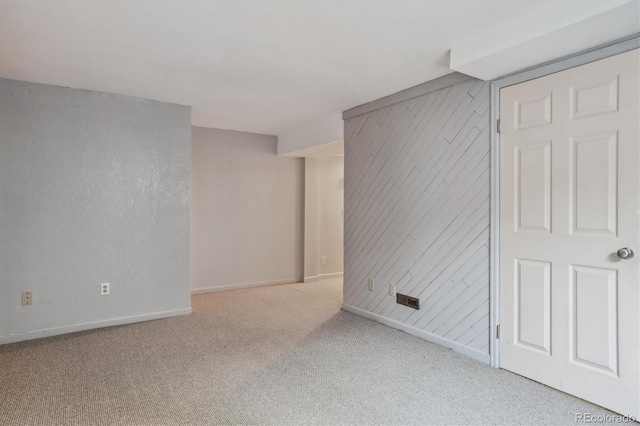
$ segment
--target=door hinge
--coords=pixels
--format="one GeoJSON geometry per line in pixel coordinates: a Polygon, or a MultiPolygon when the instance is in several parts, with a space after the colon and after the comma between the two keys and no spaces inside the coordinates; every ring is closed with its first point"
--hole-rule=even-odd
{"type": "Polygon", "coordinates": [[[497,325],[496,328],[496,338],[499,339],[500,337],[500,325],[497,325]]]}
{"type": "Polygon", "coordinates": [[[497,133],[501,133],[501,120],[499,119],[497,119],[497,133]]]}

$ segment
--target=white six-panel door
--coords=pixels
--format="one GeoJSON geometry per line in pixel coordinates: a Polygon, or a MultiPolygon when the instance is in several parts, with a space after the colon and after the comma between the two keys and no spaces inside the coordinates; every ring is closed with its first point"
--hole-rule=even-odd
{"type": "Polygon", "coordinates": [[[500,361],[501,367],[621,413],[640,417],[640,233],[640,88],[639,51],[636,50],[502,89],[500,93],[501,136],[500,291],[500,361]],[[637,255],[629,260],[622,260],[616,252],[623,247],[632,248],[637,255]]]}

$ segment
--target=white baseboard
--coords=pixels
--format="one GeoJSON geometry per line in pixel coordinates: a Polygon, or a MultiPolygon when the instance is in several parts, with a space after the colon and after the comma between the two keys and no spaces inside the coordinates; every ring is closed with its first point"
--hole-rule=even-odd
{"type": "Polygon", "coordinates": [[[9,334],[4,335],[0,335],[0,344],[14,343],[29,340],[42,338],[65,334],[113,326],[147,321],[178,316],[191,314],[192,308],[187,308],[125,317],[69,325],[9,334]]]}
{"type": "Polygon", "coordinates": [[[318,275],[314,276],[308,277],[304,277],[303,281],[304,283],[315,282],[319,281],[320,279],[318,275]]]}
{"type": "Polygon", "coordinates": [[[490,355],[485,353],[450,340],[416,328],[400,322],[347,304],[343,304],[342,309],[355,314],[405,332],[412,335],[423,339],[449,348],[457,352],[486,364],[490,364],[490,355]]]}
{"type": "Polygon", "coordinates": [[[299,278],[292,278],[286,279],[265,281],[246,283],[234,284],[230,285],[202,288],[197,288],[191,289],[191,295],[206,293],[225,291],[246,288],[265,286],[284,284],[300,283],[302,280],[299,278]]]}
{"type": "Polygon", "coordinates": [[[344,274],[342,273],[344,272],[339,272],[337,273],[331,273],[323,274],[319,274],[318,277],[320,280],[327,279],[342,278],[344,274]]]}

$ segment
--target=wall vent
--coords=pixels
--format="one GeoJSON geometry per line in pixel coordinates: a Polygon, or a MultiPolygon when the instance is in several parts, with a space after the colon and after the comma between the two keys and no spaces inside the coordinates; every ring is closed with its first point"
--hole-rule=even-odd
{"type": "Polygon", "coordinates": [[[397,293],[396,296],[396,301],[397,303],[417,310],[420,309],[419,304],[419,299],[414,297],[397,293]]]}

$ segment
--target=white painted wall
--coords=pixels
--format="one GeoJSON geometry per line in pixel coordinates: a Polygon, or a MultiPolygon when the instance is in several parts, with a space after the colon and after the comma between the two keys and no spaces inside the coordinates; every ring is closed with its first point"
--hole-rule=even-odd
{"type": "Polygon", "coordinates": [[[318,242],[319,234],[319,171],[318,158],[304,158],[305,172],[304,183],[305,187],[304,202],[304,282],[312,282],[319,280],[319,246],[318,242]]]}
{"type": "Polygon", "coordinates": [[[422,85],[420,96],[409,98],[354,116],[345,120],[345,253],[344,308],[432,341],[448,346],[484,362],[489,362],[489,200],[490,103],[488,83],[473,79],[465,81],[445,77],[422,85]],[[397,304],[388,291],[388,283],[395,284],[397,292],[420,298],[420,311],[397,304]],[[371,276],[376,282],[374,291],[367,290],[367,281],[371,276]]]}
{"type": "Polygon", "coordinates": [[[191,313],[189,286],[190,137],[190,107],[115,95],[11,80],[0,79],[0,344],[64,333],[183,314],[191,313]],[[21,294],[25,291],[33,292],[33,306],[21,306],[21,294]],[[110,282],[110,295],[102,296],[99,290],[103,282],[110,282]]]}
{"type": "Polygon", "coordinates": [[[325,257],[327,263],[320,262],[319,272],[321,277],[328,274],[342,273],[344,264],[343,253],[343,246],[344,220],[343,216],[344,200],[344,156],[329,156],[318,158],[318,192],[319,196],[318,209],[318,254],[320,258],[325,257]]]}
{"type": "Polygon", "coordinates": [[[276,137],[256,134],[205,128],[192,127],[192,203],[191,226],[191,278],[192,292],[216,291],[250,286],[301,281],[303,276],[303,208],[304,199],[303,160],[296,158],[284,158],[276,156],[277,144],[276,137]]]}

